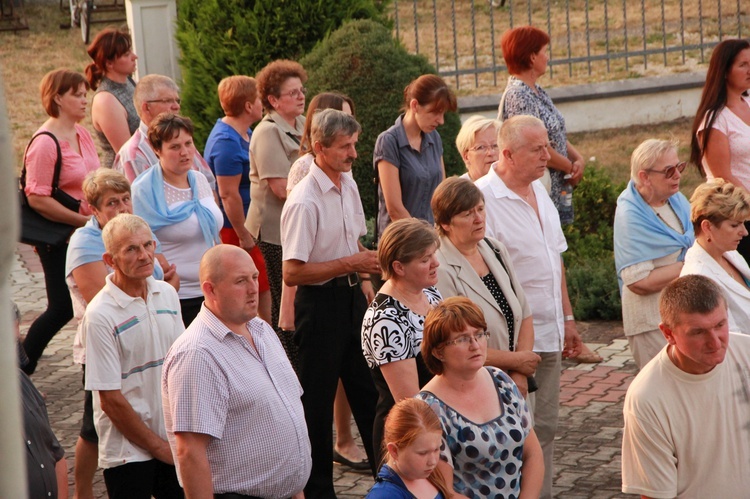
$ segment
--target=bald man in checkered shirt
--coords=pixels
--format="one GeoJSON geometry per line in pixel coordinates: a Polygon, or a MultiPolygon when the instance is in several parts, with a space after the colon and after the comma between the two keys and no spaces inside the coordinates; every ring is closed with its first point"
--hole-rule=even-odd
{"type": "Polygon", "coordinates": [[[187,497],[194,499],[273,499],[300,498],[311,469],[310,445],[301,402],[302,389],[275,332],[267,323],[257,317],[258,295],[258,271],[247,251],[232,245],[218,245],[207,251],[201,261],[199,275],[205,300],[199,315],[170,350],[164,362],[162,381],[162,394],[168,440],[175,458],[179,478],[187,497]]]}
{"type": "Polygon", "coordinates": [[[299,376],[304,390],[303,403],[312,447],[313,467],[310,479],[305,489],[306,499],[335,498],[332,476],[333,443],[332,438],[333,403],[339,377],[342,381],[371,466],[379,465],[374,460],[372,435],[377,393],[361,349],[360,332],[366,305],[374,296],[372,284],[366,281],[361,287],[359,273],[378,272],[376,252],[364,249],[358,239],[366,233],[364,213],[356,184],[349,173],[356,155],[356,145],[361,128],[354,118],[340,111],[327,109],[312,116],[311,139],[315,157],[309,172],[293,189],[283,209],[281,219],[281,236],[283,251],[283,277],[287,285],[298,286],[295,301],[295,340],[299,347],[299,376]]]}

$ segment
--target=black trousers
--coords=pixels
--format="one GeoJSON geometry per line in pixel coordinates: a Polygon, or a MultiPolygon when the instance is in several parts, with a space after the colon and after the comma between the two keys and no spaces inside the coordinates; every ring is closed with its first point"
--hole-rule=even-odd
{"type": "Polygon", "coordinates": [[[149,499],[153,496],[157,499],[184,499],[184,493],[178,482],[175,466],[169,465],[158,460],[154,459],[143,462],[133,462],[112,468],[104,469],[103,474],[108,495],[110,499],[149,499]]]}
{"type": "Polygon", "coordinates": [[[34,373],[38,362],[48,344],[58,331],[68,323],[73,317],[72,302],[65,279],[65,271],[66,255],[68,244],[60,246],[40,246],[36,248],[44,273],[47,299],[47,309],[31,324],[23,344],[24,349],[29,359],[28,364],[23,368],[24,372],[30,375],[34,373]]]}
{"type": "Polygon", "coordinates": [[[312,450],[312,472],[305,489],[305,499],[335,498],[332,476],[333,442],[332,435],[333,405],[339,377],[341,379],[369,460],[374,471],[377,467],[373,450],[372,436],[377,393],[363,355],[360,341],[362,321],[367,305],[366,300],[359,286],[323,288],[319,286],[299,286],[295,300],[295,340],[299,348],[299,376],[304,392],[302,399],[312,450]]]}

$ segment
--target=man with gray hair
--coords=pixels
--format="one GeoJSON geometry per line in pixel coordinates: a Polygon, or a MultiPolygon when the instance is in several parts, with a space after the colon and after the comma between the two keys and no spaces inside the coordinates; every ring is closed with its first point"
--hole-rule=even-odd
{"type": "Polygon", "coordinates": [[[106,284],[87,306],[81,325],[87,356],[85,388],[94,392],[94,421],[99,440],[99,464],[104,470],[104,478],[109,498],[182,498],[183,494],[178,482],[163,419],[160,380],[164,358],[171,345],[184,330],[177,293],[171,285],[153,278],[155,244],[150,228],[144,220],[134,215],[120,214],[107,223],[102,232],[105,250],[102,260],[115,271],[106,277],[106,284]]]}
{"type": "Polygon", "coordinates": [[[674,280],[662,291],[659,306],[662,321],[659,326],[668,343],[639,373],[628,389],[623,409],[624,429],[622,444],[622,492],[656,498],[747,498],[750,484],[750,335],[729,333],[726,301],[718,285],[707,276],[687,275],[674,280]]]}
{"type": "Polygon", "coordinates": [[[358,239],[367,233],[364,212],[357,186],[349,173],[357,154],[355,148],[361,128],[354,118],[341,111],[326,109],[312,116],[311,139],[315,159],[307,176],[293,189],[283,209],[281,217],[281,238],[283,250],[283,278],[287,285],[298,286],[295,302],[295,341],[299,347],[299,376],[304,392],[302,399],[312,450],[312,473],[305,489],[306,498],[335,498],[332,477],[333,444],[332,439],[333,403],[338,381],[341,378],[371,466],[377,466],[373,449],[372,434],[377,394],[361,349],[360,334],[363,317],[368,303],[374,296],[372,285],[364,274],[379,271],[376,252],[364,248],[358,239]]]}
{"type": "Polygon", "coordinates": [[[533,351],[541,356],[535,375],[539,388],[530,399],[534,417],[534,427],[543,450],[545,465],[545,474],[541,497],[551,497],[552,489],[554,441],[558,420],[561,362],[562,357],[575,357],[580,354],[581,344],[567,290],[564,267],[561,255],[567,248],[558,213],[553,203],[539,179],[543,176],[550,158],[548,134],[542,121],[532,116],[520,115],[505,120],[498,133],[500,158],[476,184],[484,195],[486,211],[486,233],[506,246],[532,311],[535,335],[533,351]]]}
{"type": "MultiPolygon", "coordinates": [[[[181,101],[179,94],[179,88],[173,80],[166,76],[154,74],[145,76],[139,80],[136,86],[133,100],[141,121],[138,129],[117,153],[112,168],[124,174],[128,179],[132,183],[139,174],[158,163],[158,159],[148,139],[148,129],[153,120],[161,113],[169,112],[179,114],[181,101]]],[[[196,148],[194,156],[192,169],[203,173],[206,177],[213,192],[216,192],[216,179],[207,163],[196,148]]]]}

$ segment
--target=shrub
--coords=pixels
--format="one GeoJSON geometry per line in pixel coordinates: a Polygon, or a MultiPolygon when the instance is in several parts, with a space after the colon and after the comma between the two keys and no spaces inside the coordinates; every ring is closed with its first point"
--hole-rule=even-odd
{"type": "MultiPolygon", "coordinates": [[[[390,31],[380,24],[367,20],[349,21],[324,40],[300,61],[308,73],[309,97],[324,91],[336,91],[350,96],[355,102],[356,116],[363,129],[357,147],[358,157],[353,166],[354,176],[359,188],[367,218],[376,216],[377,189],[373,182],[374,172],[372,163],[374,146],[377,136],[391,126],[398,116],[403,99],[403,89],[414,79],[423,74],[436,72],[424,57],[410,54],[394,40],[390,31]]],[[[455,138],[460,128],[460,120],[457,113],[446,113],[445,124],[438,129],[442,139],[447,175],[464,173],[465,167],[455,147],[455,138]]]]}
{"type": "Polygon", "coordinates": [[[196,142],[201,149],[217,118],[223,116],[217,96],[217,84],[223,77],[236,74],[254,75],[270,61],[281,58],[298,60],[328,33],[339,27],[344,20],[355,18],[371,18],[384,21],[384,12],[387,2],[380,0],[295,1],[283,0],[180,0],[178,4],[177,39],[181,52],[183,112],[192,118],[196,125],[195,136],[196,142]]]}
{"type": "Polygon", "coordinates": [[[566,266],[566,277],[571,301],[576,318],[583,320],[599,319],[616,320],[621,318],[621,304],[614,262],[613,241],[613,224],[617,198],[625,187],[624,183],[614,184],[608,174],[601,169],[591,165],[586,167],[584,179],[574,191],[573,201],[575,213],[574,224],[564,227],[569,249],[564,255],[566,266]]]}

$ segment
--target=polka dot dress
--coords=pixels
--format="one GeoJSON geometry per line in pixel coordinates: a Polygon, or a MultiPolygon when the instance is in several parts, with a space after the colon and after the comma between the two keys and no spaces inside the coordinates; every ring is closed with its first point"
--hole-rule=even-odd
{"type": "Polygon", "coordinates": [[[506,298],[493,274],[490,272],[481,278],[483,282],[494,298],[506,320],[509,334],[509,351],[514,351],[514,314],[506,298]]]}

